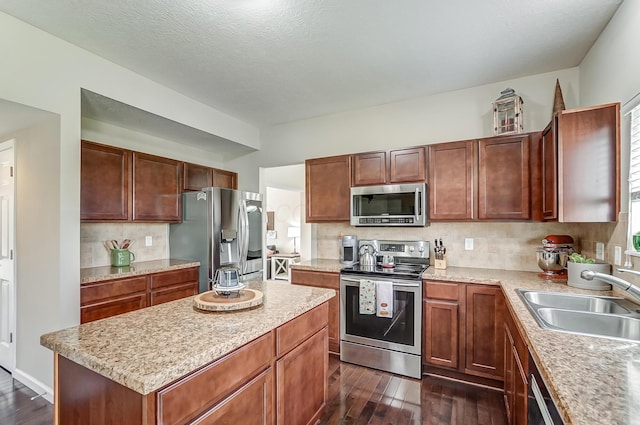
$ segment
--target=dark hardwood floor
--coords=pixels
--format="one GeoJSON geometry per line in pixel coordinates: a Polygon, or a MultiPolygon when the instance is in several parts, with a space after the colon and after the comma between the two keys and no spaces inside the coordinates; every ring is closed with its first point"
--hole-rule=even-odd
{"type": "MultiPolygon", "coordinates": [[[[346,363],[341,363],[336,356],[330,356],[329,400],[327,409],[318,424],[335,425],[404,425],[507,425],[502,396],[500,392],[471,386],[438,378],[425,377],[420,381],[346,363]]],[[[41,398],[30,400],[36,393],[11,378],[9,373],[0,368],[0,425],[51,425],[53,421],[53,406],[41,398]]]]}
{"type": "Polygon", "coordinates": [[[5,425],[51,425],[53,422],[53,406],[47,401],[40,397],[33,400],[30,399],[36,395],[33,391],[11,377],[11,375],[4,369],[0,368],[0,424],[5,425]]]}
{"type": "Polygon", "coordinates": [[[363,424],[406,425],[506,425],[507,421],[501,392],[468,385],[439,378],[425,376],[421,381],[341,362],[336,357],[330,356],[329,398],[327,410],[320,420],[319,424],[359,425],[363,424]]]}

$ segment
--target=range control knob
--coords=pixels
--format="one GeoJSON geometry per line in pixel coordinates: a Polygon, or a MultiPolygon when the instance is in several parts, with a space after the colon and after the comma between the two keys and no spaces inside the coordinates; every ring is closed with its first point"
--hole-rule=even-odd
{"type": "Polygon", "coordinates": [[[409,252],[414,252],[415,248],[414,246],[409,246],[409,252]]]}

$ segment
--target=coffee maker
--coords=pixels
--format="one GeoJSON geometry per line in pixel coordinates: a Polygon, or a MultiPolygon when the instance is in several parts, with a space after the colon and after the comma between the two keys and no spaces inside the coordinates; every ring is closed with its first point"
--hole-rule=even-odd
{"type": "Polygon", "coordinates": [[[341,263],[350,266],[358,263],[358,239],[356,235],[344,235],[340,237],[339,250],[339,259],[341,263]]]}

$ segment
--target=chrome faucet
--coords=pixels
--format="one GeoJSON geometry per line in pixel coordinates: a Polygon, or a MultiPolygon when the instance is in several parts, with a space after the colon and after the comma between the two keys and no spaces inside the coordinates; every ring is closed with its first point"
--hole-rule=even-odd
{"type": "MultiPolygon", "coordinates": [[[[608,274],[601,273],[590,270],[585,270],[581,272],[581,276],[583,279],[591,281],[591,280],[596,279],[612,284],[626,291],[634,297],[640,301],[640,287],[637,286],[625,280],[612,275],[608,274]]],[[[627,269],[618,269],[617,271],[622,273],[625,272],[634,274],[640,276],[640,271],[631,270],[627,269]]]]}

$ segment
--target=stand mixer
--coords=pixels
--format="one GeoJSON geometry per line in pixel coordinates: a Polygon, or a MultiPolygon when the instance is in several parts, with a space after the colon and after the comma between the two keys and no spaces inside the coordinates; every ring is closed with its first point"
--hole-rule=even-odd
{"type": "Polygon", "coordinates": [[[537,248],[536,253],[536,258],[538,266],[543,270],[543,273],[539,273],[539,276],[548,279],[567,279],[567,274],[566,267],[569,256],[574,252],[574,239],[568,235],[547,235],[542,241],[542,247],[537,248]]]}

